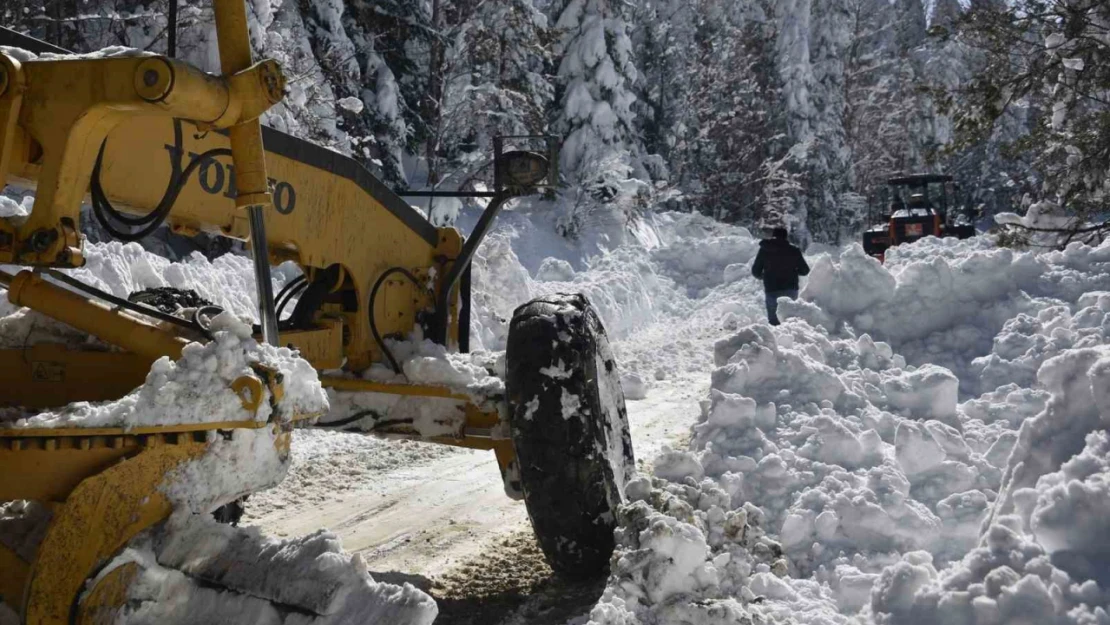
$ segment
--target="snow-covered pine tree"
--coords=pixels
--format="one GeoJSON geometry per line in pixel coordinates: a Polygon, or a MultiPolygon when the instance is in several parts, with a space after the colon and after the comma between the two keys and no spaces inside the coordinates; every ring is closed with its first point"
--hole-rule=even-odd
{"type": "Polygon", "coordinates": [[[888,0],[849,0],[850,24],[850,39],[845,59],[845,126],[851,165],[850,187],[854,192],[869,198],[873,205],[879,203],[889,174],[915,167],[914,151],[915,139],[909,135],[914,113],[913,74],[909,58],[900,53],[896,37],[898,28],[897,15],[888,0]]]}
{"type": "Polygon", "coordinates": [[[569,0],[563,9],[556,26],[562,35],[556,49],[560,90],[554,126],[565,137],[561,152],[561,170],[566,176],[575,197],[568,202],[569,208],[559,227],[565,234],[573,237],[604,206],[608,214],[598,216],[603,219],[628,221],[638,213],[640,207],[637,197],[646,176],[640,161],[641,150],[635,135],[633,105],[636,97],[630,89],[639,76],[632,57],[632,45],[628,35],[628,24],[622,11],[623,5],[609,0],[569,0]]]}
{"type": "Polygon", "coordinates": [[[847,188],[850,172],[849,150],[846,145],[845,120],[845,72],[844,59],[850,43],[851,13],[848,0],[823,0],[813,4],[810,62],[812,66],[813,144],[810,155],[808,191],[810,206],[809,228],[818,239],[839,244],[844,234],[851,235],[859,227],[853,223],[839,200],[847,188]]]}
{"type": "MultiPolygon", "coordinates": [[[[812,96],[814,79],[810,57],[810,36],[811,0],[779,0],[777,7],[778,26],[778,66],[781,77],[784,107],[786,111],[788,136],[793,144],[789,152],[789,158],[767,163],[770,171],[781,172],[778,177],[789,175],[792,180],[807,173],[813,147],[815,111],[812,96]]],[[[768,225],[782,225],[791,229],[797,239],[806,242],[810,239],[808,201],[802,194],[792,191],[793,185],[778,184],[774,186],[776,195],[766,201],[774,204],[781,223],[768,225]]],[[[803,182],[803,188],[809,189],[809,180],[803,182]]]]}
{"type": "Polygon", "coordinates": [[[932,6],[929,16],[929,28],[931,32],[955,33],[963,12],[963,8],[959,0],[933,0],[932,6]]]}
{"type": "Polygon", "coordinates": [[[927,28],[925,7],[922,0],[893,0],[896,23],[896,40],[900,50],[905,53],[916,48],[924,42],[927,28]]]}
{"type": "Polygon", "coordinates": [[[694,39],[704,8],[700,5],[692,6],[684,0],[642,0],[634,5],[632,16],[632,40],[640,78],[633,85],[637,97],[635,108],[637,125],[646,153],[659,156],[647,162],[668,167],[653,167],[650,173],[654,179],[667,178],[678,183],[683,179],[685,163],[671,154],[678,144],[685,141],[693,123],[692,118],[695,104],[692,100],[694,85],[691,74],[705,68],[691,61],[696,49],[694,39]]]}
{"type": "Polygon", "coordinates": [[[348,11],[372,42],[375,55],[384,61],[384,65],[372,62],[376,75],[375,91],[382,103],[383,123],[393,128],[388,131],[398,140],[397,132],[404,126],[404,150],[410,153],[420,152],[428,135],[428,125],[422,114],[422,102],[428,86],[427,79],[428,55],[437,31],[433,28],[429,3],[425,0],[346,0],[348,11]]]}
{"type": "Polygon", "coordinates": [[[438,154],[443,157],[440,174],[442,182],[453,187],[466,186],[477,176],[486,174],[490,170],[493,138],[500,135],[540,134],[545,131],[546,115],[553,97],[551,83],[543,73],[549,53],[546,16],[536,8],[531,0],[508,0],[500,3],[480,3],[462,22],[448,26],[450,44],[445,51],[445,67],[458,69],[447,73],[443,103],[436,126],[438,130],[438,154]]]}
{"type": "MultiPolygon", "coordinates": [[[[972,4],[961,35],[983,57],[974,77],[958,93],[955,127],[963,144],[978,145],[992,140],[1016,118],[1025,117],[1029,135],[1006,137],[1002,146],[1009,156],[1028,160],[1035,175],[1025,178],[1040,181],[1036,199],[1053,204],[1072,221],[1063,227],[1064,240],[1104,237],[1110,230],[1110,182],[1105,173],[1110,167],[1110,131],[1106,122],[1110,111],[1110,46],[1104,34],[1110,19],[1110,5],[1086,0],[1016,0],[1012,2],[981,0],[972,4]]],[[[1010,184],[1021,184],[1011,176],[1010,184]]]]}
{"type": "Polygon", "coordinates": [[[719,220],[747,224],[755,223],[779,209],[783,201],[791,201],[797,190],[797,184],[784,185],[781,177],[786,176],[796,183],[796,176],[782,167],[767,167],[768,163],[780,164],[789,147],[786,115],[782,106],[781,78],[775,69],[777,23],[773,17],[773,6],[770,0],[753,2],[740,11],[720,0],[708,0],[698,4],[694,42],[696,46],[688,72],[694,87],[691,99],[692,125],[685,140],[673,154],[687,174],[682,186],[692,207],[719,220]]]}

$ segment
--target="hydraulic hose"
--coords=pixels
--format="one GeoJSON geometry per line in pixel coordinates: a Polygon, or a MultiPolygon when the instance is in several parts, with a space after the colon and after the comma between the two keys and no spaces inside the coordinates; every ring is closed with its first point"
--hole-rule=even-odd
{"type": "Polygon", "coordinates": [[[418,289],[422,288],[418,279],[406,269],[399,267],[394,267],[383,272],[374,285],[369,296],[369,322],[372,334],[377,344],[388,360],[395,373],[400,374],[402,370],[392,353],[386,345],[378,330],[374,314],[376,297],[379,289],[388,277],[395,273],[400,273],[410,280],[418,289]]]}
{"type": "Polygon", "coordinates": [[[113,237],[128,242],[141,240],[153,232],[164,223],[182,190],[192,174],[203,163],[218,156],[231,156],[231,150],[223,148],[209,150],[196,156],[182,169],[181,164],[184,151],[182,136],[181,120],[174,119],[175,147],[171,175],[163,196],[154,210],[143,216],[134,217],[123,214],[112,206],[101,185],[100,176],[106,141],[102,143],[92,174],[90,188],[94,216],[100,225],[113,237]],[[141,226],[140,230],[133,232],[127,232],[114,227],[113,221],[129,226],[141,226]]]}

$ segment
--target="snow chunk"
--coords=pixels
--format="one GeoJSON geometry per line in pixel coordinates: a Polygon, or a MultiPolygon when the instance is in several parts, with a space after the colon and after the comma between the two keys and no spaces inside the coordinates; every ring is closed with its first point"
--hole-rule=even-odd
{"type": "Polygon", "coordinates": [[[340,108],[356,115],[362,112],[364,108],[364,103],[360,98],[352,96],[337,99],[336,103],[340,108]]]}

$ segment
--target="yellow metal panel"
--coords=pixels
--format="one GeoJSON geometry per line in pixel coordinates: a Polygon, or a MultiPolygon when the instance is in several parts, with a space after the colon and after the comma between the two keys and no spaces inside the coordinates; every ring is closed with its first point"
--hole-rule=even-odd
{"type": "Polygon", "coordinates": [[[112,557],[137,534],[165,519],[171,511],[171,505],[159,489],[168,474],[184,463],[200,456],[208,449],[208,444],[195,442],[188,436],[177,444],[151,447],[83,481],[56,511],[33,564],[24,612],[25,625],[60,625],[69,623],[71,609],[89,576],[112,557]]]}
{"type": "MultiPolygon", "coordinates": [[[[128,428],[16,428],[0,429],[0,439],[56,438],[60,440],[66,438],[91,439],[90,437],[111,437],[185,434],[198,432],[239,429],[260,429],[271,424],[261,421],[220,421],[213,422],[156,426],[147,426],[128,428]]],[[[9,444],[0,440],[0,447],[9,444]]]]}
{"type": "Polygon", "coordinates": [[[25,83],[20,63],[16,59],[0,54],[0,190],[6,185],[6,178],[12,158],[12,151],[25,83]]]}
{"type": "Polygon", "coordinates": [[[76,621],[77,625],[114,625],[120,609],[127,605],[128,591],[141,571],[139,565],[133,562],[129,562],[112,570],[99,581],[96,586],[83,595],[79,606],[76,621]]]}
{"type": "MultiPolygon", "coordinates": [[[[273,260],[295,259],[302,267],[322,269],[338,264],[346,271],[351,298],[360,308],[346,317],[350,334],[346,342],[347,369],[359,371],[382,358],[369,330],[368,300],[371,287],[384,270],[397,266],[411,270],[436,267],[439,251],[352,180],[269,151],[266,156],[266,166],[275,188],[275,211],[267,213],[267,234],[273,260]]],[[[102,184],[114,207],[135,214],[145,214],[161,197],[171,172],[172,127],[168,119],[134,118],[109,135],[102,172],[102,184]]],[[[248,230],[244,216],[236,208],[235,199],[239,175],[228,157],[215,157],[199,167],[183,189],[168,220],[173,226],[246,239],[248,230]]],[[[426,297],[393,312],[395,316],[379,317],[379,330],[384,335],[411,332],[417,312],[428,306],[426,297]]],[[[185,158],[230,145],[228,137],[214,131],[201,136],[185,130],[185,158]]],[[[459,237],[453,229],[440,230],[443,237],[459,237]]]]}
{"type": "Polygon", "coordinates": [[[22,349],[0,350],[0,406],[23,406],[37,409],[61,406],[77,401],[102,401],[113,400],[125,395],[144,381],[150,367],[151,359],[126,352],[84,351],[70,349],[61,344],[41,343],[22,349]]]}
{"type": "MultiPolygon", "coordinates": [[[[144,215],[161,201],[171,174],[171,157],[175,152],[170,111],[185,119],[209,119],[222,116],[237,98],[226,96],[227,83],[173,61],[147,58],[88,61],[38,61],[25,64],[28,86],[10,157],[9,174],[25,183],[39,186],[32,221],[15,231],[15,246],[5,253],[0,231],[0,260],[22,255],[22,261],[42,265],[80,263],[77,213],[102,136],[108,136],[100,178],[107,195],[117,209],[144,215]],[[29,237],[37,231],[54,232],[56,240],[40,253],[28,255],[25,249],[29,237]],[[163,66],[173,67],[174,85],[163,100],[153,105],[145,99],[160,94],[163,66]],[[153,70],[151,93],[137,93],[134,81],[153,70]],[[211,93],[209,109],[204,109],[202,94],[211,93]]],[[[368,299],[370,287],[385,270],[395,266],[423,272],[437,268],[437,286],[441,286],[448,262],[457,255],[461,239],[454,229],[439,229],[437,242],[429,242],[354,180],[329,171],[326,157],[311,164],[272,152],[264,154],[270,183],[274,188],[275,210],[267,215],[268,247],[274,261],[293,259],[310,271],[340,264],[348,278],[345,301],[359,307],[346,313],[346,368],[358,371],[383,358],[369,331],[368,299]]],[[[249,191],[237,164],[224,156],[204,161],[181,190],[168,223],[180,232],[215,232],[243,239],[249,235],[245,214],[235,209],[249,191]]],[[[412,292],[411,304],[389,294],[391,301],[378,322],[383,335],[410,333],[418,314],[431,304],[423,290],[400,284],[397,288],[412,292]]],[[[213,149],[228,149],[233,144],[227,135],[186,128],[183,149],[186,160],[213,149]]],[[[250,84],[269,84],[261,68],[250,84]]],[[[457,339],[456,321],[451,328],[452,341],[457,339]]]]}
{"type": "Polygon", "coordinates": [[[22,605],[26,582],[30,569],[30,564],[21,559],[15,552],[0,543],[0,600],[13,608],[17,608],[22,605]]]}
{"type": "Polygon", "coordinates": [[[291,330],[280,332],[280,345],[291,345],[299,351],[301,356],[319,370],[339,369],[342,365],[343,353],[343,325],[341,321],[336,319],[326,319],[321,322],[319,327],[307,330],[291,330]]]}
{"type": "Polygon", "coordinates": [[[82,450],[76,439],[62,439],[60,448],[49,450],[45,448],[44,441],[50,439],[30,438],[19,438],[19,445],[13,445],[14,439],[0,440],[0,473],[5,477],[0,482],[0,500],[7,501],[22,499],[62,502],[83,479],[111,466],[120,459],[137,451],[137,444],[132,438],[129,443],[113,447],[108,445],[111,438],[101,436],[82,439],[89,447],[82,450]]]}

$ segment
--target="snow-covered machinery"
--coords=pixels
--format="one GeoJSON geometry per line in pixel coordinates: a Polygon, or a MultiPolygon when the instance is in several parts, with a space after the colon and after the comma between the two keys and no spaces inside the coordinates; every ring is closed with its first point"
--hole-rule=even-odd
{"type": "MultiPolygon", "coordinates": [[[[260,125],[259,116],[283,98],[284,77],[276,62],[253,62],[243,0],[213,0],[223,76],[210,75],[169,56],[135,52],[78,56],[0,28],[0,82],[0,190],[9,184],[36,191],[31,214],[0,219],[0,264],[25,269],[0,272],[9,300],[94,337],[79,344],[34,340],[0,352],[0,499],[5,536],[23,536],[18,546],[0,539],[0,598],[29,624],[111,622],[123,605],[136,604],[137,581],[156,569],[165,581],[187,576],[205,589],[240,592],[245,601],[270,601],[297,623],[335,615],[340,585],[309,597],[296,594],[312,571],[292,566],[255,534],[211,522],[212,513],[233,518],[237,500],[267,484],[259,466],[285,467],[294,428],[322,426],[494,451],[509,495],[523,499],[544,552],[555,571],[571,576],[594,575],[608,565],[625,474],[632,469],[631,441],[615,362],[598,316],[583,295],[550,296],[519,307],[511,323],[506,356],[461,374],[440,356],[468,352],[470,261],[504,202],[556,183],[555,153],[498,148],[489,206],[468,239],[452,228],[436,228],[355,160],[260,125]],[[138,240],[164,225],[180,236],[208,233],[250,242],[261,322],[252,329],[207,302],[182,301],[183,293],[159,292],[120,298],[76,279],[68,270],[85,264],[80,208],[87,197],[101,226],[120,240],[138,240]],[[270,267],[289,260],[303,272],[274,297],[270,267]],[[183,516],[206,518],[218,531],[204,539],[183,516]],[[153,560],[134,555],[137,540],[160,545],[153,560]],[[145,411],[143,421],[120,424],[113,415],[145,411]],[[295,363],[311,362],[307,382],[295,363]],[[296,575],[298,584],[282,585],[282,575],[296,575]]],[[[192,622],[232,622],[191,614],[192,622]]]]}
{"type": "Polygon", "coordinates": [[[868,228],[863,235],[863,246],[866,253],[883,261],[887,249],[898,244],[912,242],[927,236],[968,238],[975,235],[975,228],[949,201],[955,196],[951,191],[953,177],[942,174],[915,174],[903,176],[896,176],[889,179],[890,197],[889,210],[884,212],[879,223],[868,228]]]}

